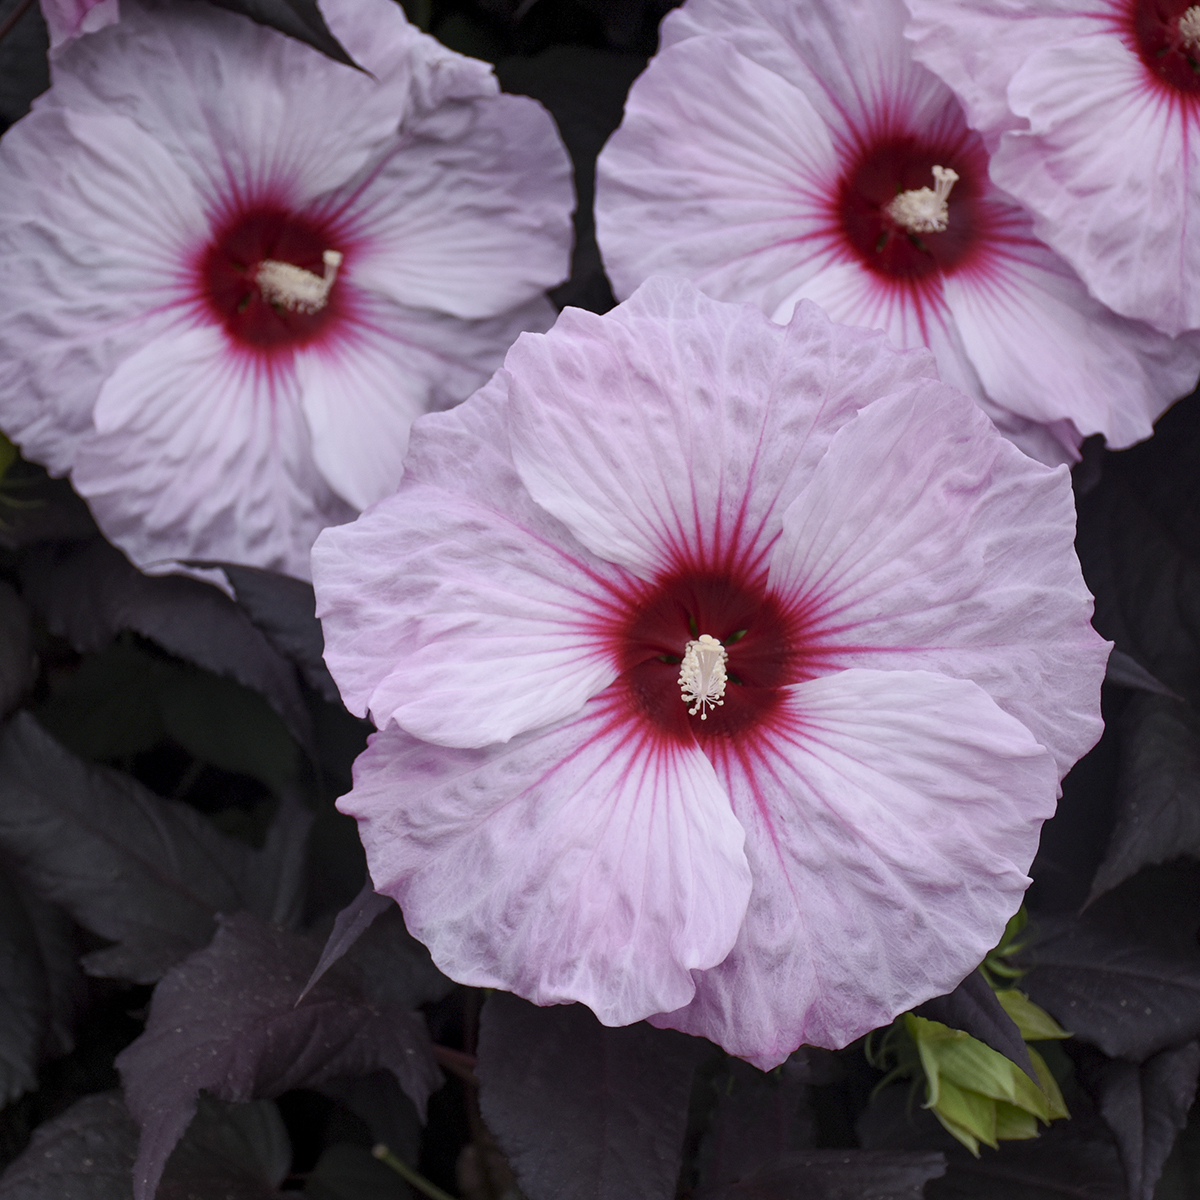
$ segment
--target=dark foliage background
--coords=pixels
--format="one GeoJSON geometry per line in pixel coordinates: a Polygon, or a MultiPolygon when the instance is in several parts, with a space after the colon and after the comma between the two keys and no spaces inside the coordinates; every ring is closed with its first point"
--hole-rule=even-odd
{"type": "MultiPolygon", "coordinates": [[[[0,1161],[0,1200],[263,1200],[293,1192],[318,1200],[403,1200],[418,1195],[486,1200],[909,1200],[1189,1200],[1200,1195],[1200,690],[1200,395],[1169,411],[1151,442],[1116,455],[1091,444],[1075,472],[1081,562],[1097,599],[1096,626],[1117,644],[1104,694],[1105,738],[1071,774],[1033,870],[1019,986],[1075,1036],[1040,1046],[1073,1113],[1030,1141],[1006,1142],[973,1158],[922,1107],[907,1081],[884,1083],[858,1043],[838,1053],[804,1049],[767,1075],[698,1040],[649,1028],[604,1029],[581,1007],[544,1009],[450,984],[406,932],[397,908],[370,893],[353,823],[333,809],[369,729],[344,711],[324,666],[310,587],[260,570],[228,568],[236,600],[192,579],[144,577],[102,539],[68,485],[17,459],[0,481],[0,1161]]],[[[453,48],[494,62],[505,89],[537,97],[553,112],[574,160],[579,201],[573,274],[553,298],[602,312],[613,303],[592,234],[593,165],[671,0],[405,0],[409,17],[453,48]]],[[[11,124],[47,84],[46,33],[35,3],[0,2],[0,119],[11,124]]],[[[920,1011],[1028,1065],[1026,1046],[980,974],[920,1011]]],[[[343,57],[311,0],[222,0],[223,4],[343,57]]]]}

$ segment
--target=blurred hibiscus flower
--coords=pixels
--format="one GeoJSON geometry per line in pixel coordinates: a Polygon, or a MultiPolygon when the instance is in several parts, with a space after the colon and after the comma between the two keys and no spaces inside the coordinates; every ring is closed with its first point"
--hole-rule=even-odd
{"type": "Polygon", "coordinates": [[[497,377],[463,407],[418,421],[401,490],[352,524],[324,532],[313,552],[329,664],[351,709],[379,725],[342,807],[357,818],[376,888],[395,897],[442,970],[464,983],[510,989],[540,1004],[584,1001],[609,1025],[653,1017],[770,1068],[803,1042],[837,1047],[956,984],[983,958],[1020,902],[1042,821],[1053,812],[1058,779],[1100,734],[1099,687],[1108,650],[1089,625],[1091,606],[1072,547],[1074,514],[1068,471],[1041,466],[1004,441],[960,392],[938,381],[927,353],[898,353],[876,332],[832,325],[816,306],[801,302],[785,327],[750,306],[713,302],[684,280],[653,279],[605,318],[568,309],[550,334],[519,338],[497,377]]]}
{"type": "Polygon", "coordinates": [[[119,0],[42,0],[41,9],[47,25],[52,50],[56,50],[66,42],[80,35],[96,31],[114,23],[119,19],[119,0]]]}
{"type": "Polygon", "coordinates": [[[1036,232],[1074,266],[1094,295],[1117,312],[1147,321],[1171,335],[1200,328],[1200,245],[1191,222],[1200,217],[1200,7],[1185,0],[1036,0],[1018,4],[996,0],[912,0],[914,53],[959,93],[971,122],[995,145],[991,177],[1034,212],[1036,232]]]}
{"type": "Polygon", "coordinates": [[[529,98],[502,95],[488,65],[453,53],[413,28],[390,0],[326,0],[322,10],[333,32],[366,71],[339,64],[288,37],[207,5],[146,6],[123,0],[120,23],[63,47],[53,61],[53,87],[0,142],[0,240],[6,271],[0,298],[0,426],[29,456],[72,478],[107,535],[140,564],[188,557],[236,561],[305,575],[315,533],[390,493],[398,482],[410,423],[418,414],[462,399],[486,380],[520,330],[548,328],[554,315],[542,292],[567,270],[572,200],[570,166],[549,114],[529,98]]]}
{"type": "Polygon", "coordinates": [[[1194,385],[1200,365],[1200,339],[1173,342],[1145,325],[1116,317],[1090,296],[1071,268],[1035,237],[1031,218],[989,180],[987,150],[948,86],[912,59],[902,0],[691,0],[663,22],[662,49],[630,92],[623,123],[598,159],[597,227],[602,252],[618,297],[627,295],[652,272],[683,274],[716,298],[749,301],[782,322],[800,297],[816,300],[838,321],[884,329],[898,346],[932,348],[943,378],[968,392],[1017,444],[1048,463],[1074,460],[1081,437],[1100,432],[1117,448],[1150,436],[1153,419],[1194,385]]]}

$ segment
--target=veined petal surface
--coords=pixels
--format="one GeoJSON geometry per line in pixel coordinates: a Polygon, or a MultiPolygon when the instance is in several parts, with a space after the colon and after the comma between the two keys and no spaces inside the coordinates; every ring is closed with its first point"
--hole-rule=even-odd
{"type": "Polygon", "coordinates": [[[683,282],[655,277],[607,318],[568,309],[548,336],[520,338],[506,359],[512,407],[512,452],[519,476],[536,502],[566,525],[594,553],[647,579],[677,566],[706,564],[748,572],[761,569],[786,509],[838,428],[866,403],[925,379],[933,367],[924,354],[896,360],[881,336],[834,325],[814,306],[801,306],[787,327],[777,327],[751,306],[717,304],[683,282]]]}
{"type": "Polygon", "coordinates": [[[380,727],[393,720],[410,733],[445,746],[481,747],[568,717],[615,678],[618,669],[601,633],[613,612],[624,574],[590,554],[552,517],[538,508],[524,492],[507,452],[507,430],[498,410],[507,388],[500,377],[460,408],[424,418],[415,426],[410,464],[400,491],[351,525],[327,531],[314,547],[313,562],[320,614],[327,632],[326,659],[352,712],[371,715],[380,727]],[[438,445],[437,466],[425,467],[426,443],[438,445]]]}
{"type": "Polygon", "coordinates": [[[1074,504],[1066,468],[1050,471],[987,432],[986,421],[948,388],[931,383],[921,395],[891,398],[870,406],[838,433],[803,494],[788,508],[771,564],[771,586],[813,615],[813,637],[830,664],[910,671],[917,668],[975,682],[1051,751],[1061,776],[1096,742],[1103,727],[1095,704],[1110,648],[1089,625],[1092,603],[1073,550],[1074,504]]]}
{"type": "Polygon", "coordinates": [[[653,1023],[705,1036],[765,1069],[778,1065],[800,1043],[838,1048],[917,1003],[953,989],[995,943],[1025,890],[1041,822],[1053,812],[1057,778],[1054,762],[1023,725],[1000,710],[976,685],[923,672],[855,670],[813,680],[794,688],[771,736],[731,745],[713,762],[743,827],[755,887],[737,945],[721,965],[696,975],[696,997],[687,1007],[655,1017],[653,1023]]]}
{"type": "Polygon", "coordinates": [[[662,742],[629,724],[620,698],[605,693],[566,721],[503,745],[476,750],[451,750],[422,743],[391,727],[376,736],[355,767],[355,788],[338,806],[358,819],[374,885],[400,902],[410,930],[428,946],[440,970],[468,985],[506,988],[540,1004],[582,1001],[608,1025],[627,1024],[692,999],[693,973],[724,960],[738,934],[750,895],[750,873],[743,850],[744,834],[708,761],[697,749],[662,742]]]}

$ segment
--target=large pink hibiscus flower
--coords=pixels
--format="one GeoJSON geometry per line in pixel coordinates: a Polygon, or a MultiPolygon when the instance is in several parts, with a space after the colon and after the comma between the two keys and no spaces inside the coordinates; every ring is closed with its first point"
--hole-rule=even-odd
{"type": "Polygon", "coordinates": [[[1191,222],[1200,220],[1200,5],[1175,0],[912,0],[914,53],[958,92],[972,122],[995,146],[991,177],[1033,210],[1037,234],[1073,264],[1094,295],[1118,312],[1144,320],[1171,335],[1200,328],[1200,245],[1191,222]]]}
{"type": "Polygon", "coordinates": [[[5,271],[0,297],[0,426],[31,457],[72,478],[108,535],[141,564],[188,557],[239,561],[307,576],[311,542],[324,525],[346,520],[396,487],[412,418],[466,397],[495,370],[518,331],[548,327],[554,315],[542,292],[566,272],[571,236],[571,167],[548,114],[531,99],[501,95],[488,65],[452,53],[411,26],[391,0],[325,0],[323,11],[334,33],[366,71],[339,64],[292,39],[206,5],[144,6],[125,0],[120,23],[63,46],[53,61],[53,87],[0,142],[0,239],[5,271]]]}
{"type": "Polygon", "coordinates": [[[631,90],[624,121],[601,155],[598,168],[597,225],[601,249],[618,295],[627,295],[652,272],[682,273],[718,299],[751,301],[782,321],[800,297],[816,300],[838,321],[884,329],[898,346],[932,348],[943,378],[968,392],[1021,447],[1050,463],[1073,459],[1081,436],[1102,433],[1114,447],[1145,439],[1163,408],[1193,387],[1200,364],[1200,341],[1174,342],[1142,324],[1120,319],[1092,298],[1068,265],[1035,237],[1030,217],[988,178],[988,151],[948,86],[912,59],[902,0],[691,0],[663,22],[662,49],[631,90]]]}
{"type": "Polygon", "coordinates": [[[379,725],[341,807],[357,818],[376,888],[393,895],[443,971],[468,984],[509,988],[541,1004],[582,1000],[610,1025],[642,1019],[704,1035],[768,1068],[803,1042],[836,1047],[960,981],[994,943],[1027,884],[1026,873],[1061,776],[1099,735],[1098,689],[1108,651],[1088,623],[1091,606],[1072,548],[1073,506],[1066,468],[1046,469],[1006,443],[961,393],[937,380],[926,352],[899,354],[876,332],[832,325],[816,306],[802,302],[784,327],[749,306],[714,302],[683,281],[655,278],[605,318],[567,309],[551,333],[520,338],[495,379],[461,408],[418,421],[400,491],[352,524],[325,531],[313,552],[329,664],[351,709],[379,725]]]}

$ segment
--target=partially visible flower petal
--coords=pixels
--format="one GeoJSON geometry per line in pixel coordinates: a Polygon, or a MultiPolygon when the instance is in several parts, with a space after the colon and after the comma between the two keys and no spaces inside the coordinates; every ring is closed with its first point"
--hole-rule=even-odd
{"type": "Polygon", "coordinates": [[[1010,110],[1005,97],[1009,83],[1033,46],[1049,46],[1097,31],[1100,6],[1089,12],[1075,0],[975,0],[969,7],[960,0],[905,0],[913,16],[904,33],[914,44],[913,56],[947,82],[961,99],[971,126],[983,131],[991,146],[1004,129],[1024,127],[1025,121],[1010,110]]]}
{"type": "Polygon", "coordinates": [[[245,196],[266,193],[280,203],[301,206],[353,176],[396,130],[406,108],[407,86],[386,84],[240,15],[205,6],[177,5],[152,6],[137,0],[122,0],[122,20],[96,35],[74,40],[56,56],[52,90],[39,100],[39,105],[126,116],[174,151],[177,164],[214,204],[228,200],[231,188],[245,196]]]}
{"type": "Polygon", "coordinates": [[[1200,372],[1200,334],[1187,334],[1172,343],[1147,325],[1118,317],[1089,295],[1078,277],[1047,248],[1031,239],[1023,245],[1014,241],[990,263],[986,278],[966,270],[945,279],[946,304],[952,309],[961,339],[987,393],[1018,415],[1048,424],[1067,412],[1082,437],[1100,433],[1112,449],[1124,448],[1152,435],[1155,421],[1169,404],[1192,389],[1200,372]]]}
{"type": "Polygon", "coordinates": [[[607,317],[568,309],[545,337],[523,336],[510,352],[514,462],[529,493],[595,553],[646,578],[684,562],[754,571],[778,533],[783,510],[794,497],[837,428],[877,397],[901,390],[932,373],[932,361],[922,353],[896,359],[882,335],[833,325],[815,305],[800,306],[787,328],[775,325],[750,305],[726,305],[710,300],[685,281],[654,277],[607,317]]]}
{"type": "Polygon", "coordinates": [[[828,232],[828,190],[839,169],[828,133],[803,92],[717,38],[696,38],[662,52],[628,95],[620,135],[612,139],[597,161],[597,236],[616,295],[627,298],[649,274],[680,272],[717,299],[736,300],[761,296],[760,305],[769,315],[837,254],[828,232]],[[703,89],[680,86],[688,78],[705,80],[703,89]]]}
{"type": "Polygon", "coordinates": [[[118,0],[41,0],[41,7],[50,36],[50,48],[52,53],[66,42],[78,36],[96,31],[116,22],[120,16],[118,0]]]}
{"type": "Polygon", "coordinates": [[[1031,53],[1008,85],[1008,102],[1015,113],[1028,120],[1030,130],[1005,133],[992,160],[992,177],[1035,213],[1035,231],[1069,261],[1099,300],[1121,314],[1145,320],[1172,336],[1200,326],[1200,240],[1190,234],[1190,216],[1200,209],[1200,143],[1193,114],[1147,85],[1145,67],[1114,33],[1084,38],[1031,53]]]}
{"type": "Polygon", "coordinates": [[[421,414],[451,405],[483,384],[521,331],[548,329],[554,322],[554,308],[541,296],[495,318],[468,323],[438,312],[381,302],[366,294],[355,297],[353,318],[347,320],[336,338],[296,352],[296,373],[313,440],[313,456],[324,477],[339,495],[360,510],[392,494],[399,486],[410,424],[421,414]]]}
{"type": "Polygon", "coordinates": [[[412,463],[399,494],[378,505],[353,524],[323,533],[313,551],[313,566],[327,639],[327,661],[352,712],[371,713],[380,728],[392,719],[413,734],[444,745],[479,747],[567,717],[615,678],[618,669],[599,634],[611,600],[605,580],[616,582],[621,574],[593,557],[526,495],[508,457],[506,425],[496,410],[506,391],[502,378],[450,413],[427,417],[415,427],[412,463]],[[453,442],[451,479],[422,471],[422,436],[439,442],[445,464],[447,442],[453,442]]]}
{"type": "Polygon", "coordinates": [[[336,209],[342,202],[352,205],[350,228],[361,247],[355,269],[356,282],[405,305],[433,308],[467,319],[491,317],[526,302],[562,280],[567,272],[573,237],[570,215],[574,204],[571,165],[549,113],[529,97],[503,95],[476,105],[446,105],[423,119],[414,119],[395,152],[371,170],[368,179],[346,190],[347,202],[333,196],[326,204],[336,209]]]}
{"type": "Polygon", "coordinates": [[[467,985],[506,988],[540,1004],[582,1001],[607,1025],[627,1024],[692,999],[693,973],[721,962],[733,945],[750,896],[750,874],[743,849],[744,834],[708,761],[698,749],[656,739],[628,720],[621,704],[602,696],[559,726],[482,750],[449,750],[420,743],[392,727],[377,735],[355,766],[355,788],[338,806],[357,818],[375,888],[398,899],[410,930],[428,946],[439,969],[467,985]]]}
{"type": "Polygon", "coordinates": [[[696,996],[688,1007],[655,1017],[653,1023],[708,1037],[766,1070],[778,1064],[800,1043],[837,1048],[918,1003],[953,989],[995,943],[1029,882],[1025,874],[1036,850],[1040,823],[1053,813],[1057,776],[1053,761],[1023,725],[1003,712],[976,685],[923,672],[850,670],[795,686],[776,735],[730,745],[715,763],[745,830],[755,888],[738,943],[721,965],[696,976],[696,996]]]}
{"type": "Polygon", "coordinates": [[[306,449],[308,440],[293,373],[284,370],[270,371],[253,360],[230,355],[223,331],[208,325],[168,332],[120,364],[106,382],[96,407],[96,434],[80,448],[71,477],[107,533],[136,563],[175,558],[183,544],[198,558],[253,563],[304,578],[309,575],[309,547],[322,526],[349,520],[355,513],[324,485],[306,449]]]}
{"type": "Polygon", "coordinates": [[[174,320],[188,296],[183,250],[207,228],[197,191],[163,148],[124,117],[38,109],[8,131],[0,143],[0,160],[5,220],[0,245],[5,269],[0,297],[0,387],[4,391],[5,432],[31,456],[59,474],[69,469],[79,443],[90,432],[92,411],[104,377],[122,357],[143,345],[174,320]],[[38,345],[38,355],[29,355],[29,345],[38,345]]]}
{"type": "Polygon", "coordinates": [[[1051,751],[1062,775],[1096,741],[1102,729],[1096,702],[1110,647],[1088,625],[1093,606],[1073,550],[1074,504],[1066,470],[1052,471],[1025,457],[988,429],[985,419],[944,386],[929,384],[920,395],[883,400],[863,411],[836,436],[806,489],[785,514],[782,535],[771,559],[771,586],[812,614],[813,640],[833,664],[909,671],[920,668],[975,682],[1051,751]]]}

